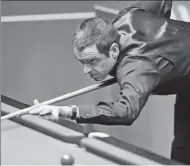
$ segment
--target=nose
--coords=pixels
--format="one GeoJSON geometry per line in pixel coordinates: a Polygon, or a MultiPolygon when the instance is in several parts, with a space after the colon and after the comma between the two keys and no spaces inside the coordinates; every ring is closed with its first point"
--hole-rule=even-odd
{"type": "Polygon", "coordinates": [[[90,72],[91,70],[91,68],[86,65],[84,65],[84,73],[86,74],[90,72]]]}

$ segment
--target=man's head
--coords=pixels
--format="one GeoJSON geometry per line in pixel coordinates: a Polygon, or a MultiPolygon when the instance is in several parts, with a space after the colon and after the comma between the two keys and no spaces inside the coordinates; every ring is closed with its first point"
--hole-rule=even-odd
{"type": "Polygon", "coordinates": [[[119,40],[120,36],[118,33],[111,24],[109,24],[103,20],[99,18],[91,18],[85,20],[81,23],[77,29],[77,30],[74,35],[73,42],[74,51],[77,59],[84,65],[84,73],[88,73],[93,79],[97,81],[101,81],[108,76],[110,72],[113,68],[114,67],[117,60],[117,58],[119,54],[119,40]]]}

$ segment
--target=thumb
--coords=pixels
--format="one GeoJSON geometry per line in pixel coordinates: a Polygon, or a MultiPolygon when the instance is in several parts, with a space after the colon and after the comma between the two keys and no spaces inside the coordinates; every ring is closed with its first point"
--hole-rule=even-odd
{"type": "Polygon", "coordinates": [[[34,105],[40,104],[38,103],[40,102],[36,99],[34,99],[34,105]]]}

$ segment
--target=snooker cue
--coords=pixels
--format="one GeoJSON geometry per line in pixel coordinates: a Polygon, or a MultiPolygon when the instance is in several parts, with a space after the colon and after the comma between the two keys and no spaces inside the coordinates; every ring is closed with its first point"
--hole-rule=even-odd
{"type": "Polygon", "coordinates": [[[26,22],[39,21],[43,21],[60,20],[69,20],[86,19],[91,17],[95,17],[96,15],[96,13],[94,12],[80,12],[76,13],[62,13],[48,14],[28,15],[24,15],[8,16],[2,16],[1,18],[1,22],[9,23],[16,22],[26,22]]]}
{"type": "Polygon", "coordinates": [[[44,105],[48,105],[56,103],[61,101],[75,97],[89,92],[100,89],[101,88],[106,87],[115,83],[116,83],[116,82],[115,78],[111,78],[111,79],[106,80],[96,84],[94,84],[90,86],[74,91],[58,97],[45,101],[36,105],[34,105],[30,107],[28,107],[24,109],[11,113],[1,117],[1,120],[4,120],[12,118],[16,116],[23,115],[21,114],[29,113],[30,110],[35,109],[39,107],[44,105]]]}

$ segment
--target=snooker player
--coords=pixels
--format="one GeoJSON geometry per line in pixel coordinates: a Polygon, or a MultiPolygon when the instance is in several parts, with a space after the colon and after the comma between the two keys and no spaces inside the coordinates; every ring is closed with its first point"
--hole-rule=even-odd
{"type": "Polygon", "coordinates": [[[73,45],[76,58],[84,65],[84,73],[88,74],[96,81],[102,81],[109,75],[115,77],[120,87],[120,92],[116,101],[110,102],[100,102],[95,106],[88,107],[80,106],[59,106],[47,105],[34,110],[30,111],[31,114],[37,114],[44,115],[50,113],[55,114],[60,117],[76,119],[77,123],[90,123],[110,125],[124,125],[129,126],[136,120],[151,94],[164,95],[176,94],[174,129],[174,139],[172,147],[171,159],[181,162],[185,164],[190,164],[190,23],[170,19],[171,3],[166,3],[166,0],[164,5],[158,13],[152,12],[141,6],[133,6],[120,11],[114,20],[110,24],[99,18],[90,18],[83,21],[79,26],[73,38],[73,45]],[[73,114],[74,107],[77,111],[77,115],[73,114]]]}

